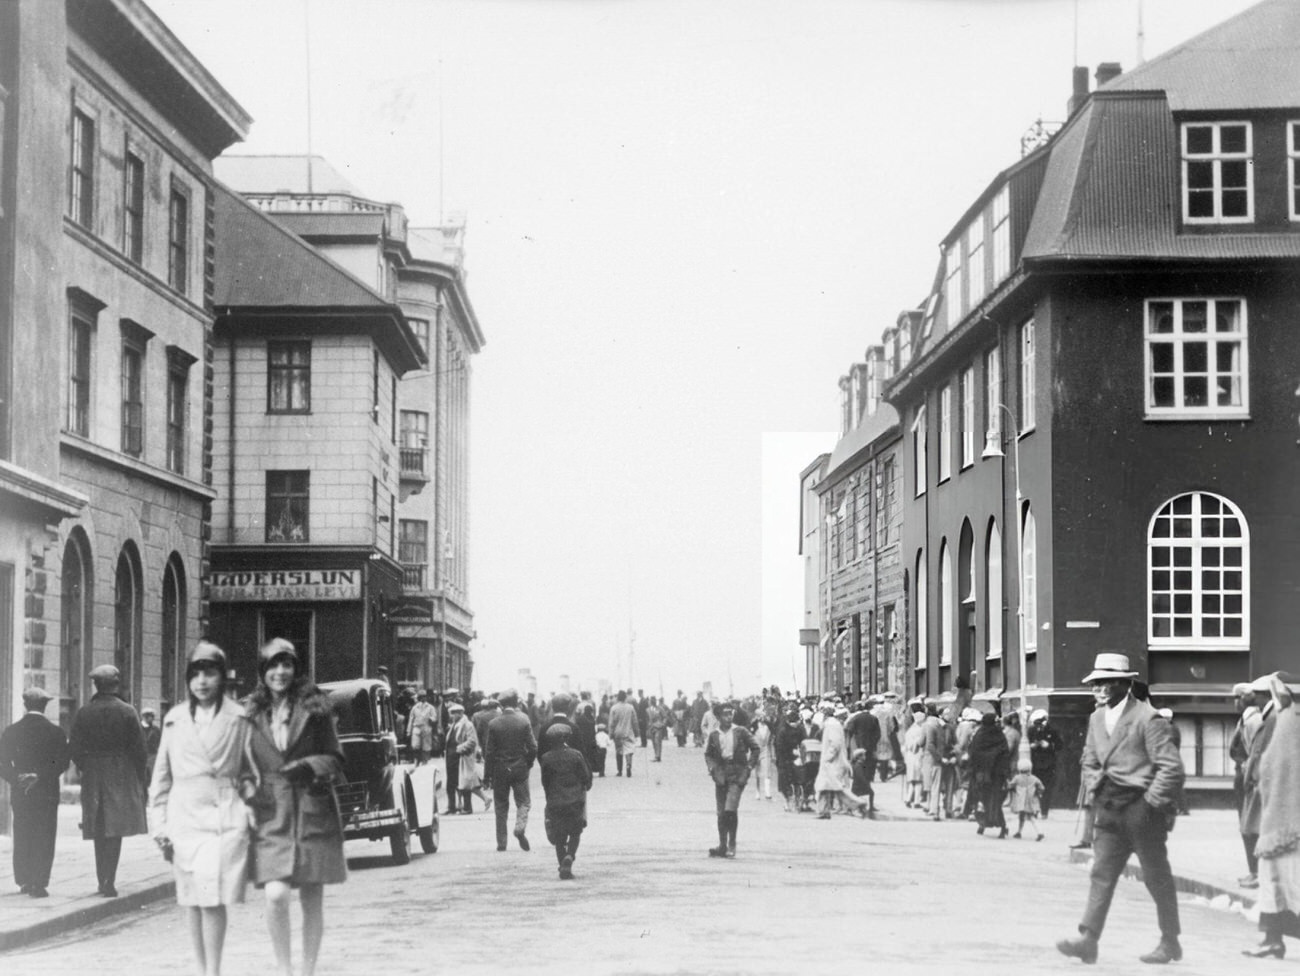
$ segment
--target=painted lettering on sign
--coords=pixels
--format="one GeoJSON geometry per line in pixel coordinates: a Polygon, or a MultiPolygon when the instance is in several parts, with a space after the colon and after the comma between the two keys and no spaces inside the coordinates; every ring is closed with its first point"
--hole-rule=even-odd
{"type": "Polygon", "coordinates": [[[309,601],[354,600],[361,598],[360,569],[329,569],[325,570],[270,570],[213,572],[210,581],[210,599],[214,602],[309,601]]]}

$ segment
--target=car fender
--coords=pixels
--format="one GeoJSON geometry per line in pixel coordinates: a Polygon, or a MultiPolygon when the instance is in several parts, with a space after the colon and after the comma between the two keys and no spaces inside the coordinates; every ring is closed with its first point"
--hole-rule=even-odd
{"type": "Polygon", "coordinates": [[[405,765],[401,767],[403,782],[414,801],[414,810],[407,812],[408,822],[413,829],[430,826],[436,819],[436,794],[440,779],[438,767],[430,762],[416,766],[405,765]]]}

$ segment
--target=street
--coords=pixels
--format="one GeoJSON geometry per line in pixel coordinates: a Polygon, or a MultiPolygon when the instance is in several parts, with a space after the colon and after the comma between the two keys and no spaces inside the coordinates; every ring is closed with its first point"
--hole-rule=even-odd
{"type": "MultiPolygon", "coordinates": [[[[555,857],[543,838],[541,785],[534,770],[530,852],[496,852],[491,815],[443,817],[441,850],[399,869],[388,864],[385,845],[349,842],[351,879],[327,890],[322,974],[526,971],[530,973],[789,973],[795,967],[835,968],[864,961],[903,974],[950,965],[965,973],[1072,971],[1081,965],[1056,954],[1054,940],[1071,933],[1087,892],[1087,871],[1068,863],[1065,847],[1074,815],[1066,810],[1045,822],[1043,843],[977,837],[971,823],[889,822],[838,816],[828,822],[784,812],[780,799],[756,802],[751,788],[742,807],[736,860],[709,860],[705,850],[715,843],[712,786],[705,774],[701,750],[667,744],[662,765],[650,763],[640,751],[632,780],[607,775],[590,793],[589,821],[571,883],[557,881],[555,857]]],[[[135,976],[142,970],[187,971],[189,939],[174,903],[161,904],[0,958],[6,976],[64,973],[135,976]]],[[[1183,900],[1184,956],[1179,973],[1220,974],[1244,971],[1239,949],[1258,940],[1251,924],[1236,916],[1183,900]]],[[[1136,959],[1156,943],[1154,909],[1141,884],[1120,881],[1097,972],[1151,972],[1136,959]]],[[[271,959],[260,894],[250,887],[247,904],[232,909],[224,972],[233,976],[267,972],[271,959]]],[[[896,780],[882,787],[890,809],[899,809],[896,780]]]]}

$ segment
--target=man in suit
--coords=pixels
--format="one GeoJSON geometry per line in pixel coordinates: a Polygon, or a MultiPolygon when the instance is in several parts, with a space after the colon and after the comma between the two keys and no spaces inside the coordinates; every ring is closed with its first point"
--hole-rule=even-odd
{"type": "Polygon", "coordinates": [[[734,723],[735,711],[734,705],[728,703],[717,706],[715,711],[719,724],[709,735],[705,751],[706,767],[715,784],[715,793],[719,845],[708,852],[710,857],[735,857],[738,810],[750,773],[759,760],[760,747],[748,729],[734,723]]]}
{"type": "Polygon", "coordinates": [[[558,735],[548,738],[546,734],[553,726],[562,725],[570,728],[569,744],[576,736],[576,721],[570,717],[574,704],[573,696],[562,692],[553,695],[551,700],[550,715],[537,733],[537,754],[539,762],[548,750],[559,745],[560,740],[558,735]]]}
{"type": "Polygon", "coordinates": [[[102,665],[89,672],[96,691],[90,702],[75,714],[69,742],[71,757],[81,771],[82,837],[94,842],[99,895],[116,898],[115,880],[123,837],[146,833],[147,758],[144,733],[135,710],[119,697],[120,673],[113,665],[102,665]]]}
{"type": "Polygon", "coordinates": [[[13,812],[13,862],[14,880],[23,892],[34,898],[46,898],[55,850],[61,775],[69,765],[68,741],[61,729],[45,718],[44,711],[51,697],[44,689],[31,687],[21,694],[26,715],[0,733],[0,778],[10,783],[13,812]]]}
{"type": "Polygon", "coordinates": [[[1130,693],[1137,673],[1130,670],[1127,655],[1101,652],[1083,683],[1092,686],[1097,708],[1091,717],[1081,763],[1086,802],[1090,803],[1094,814],[1094,855],[1089,900],[1079,927],[1080,937],[1058,941],[1058,951],[1087,963],[1096,962],[1099,941],[1117,881],[1131,853],[1137,853],[1145,884],[1155,902],[1161,937],[1156,949],[1140,957],[1143,963],[1164,964],[1181,958],[1179,915],[1174,882],[1167,854],[1167,836],[1173,820],[1176,799],[1184,781],[1183,764],[1171,734],[1171,723],[1162,720],[1148,702],[1139,700],[1130,693]]]}
{"type": "Polygon", "coordinates": [[[537,745],[528,716],[518,711],[519,699],[515,690],[508,690],[499,697],[502,713],[488,723],[485,750],[485,767],[491,780],[496,818],[497,851],[505,851],[507,847],[507,827],[510,797],[513,791],[516,808],[516,818],[513,833],[522,849],[527,852],[531,848],[525,833],[531,804],[529,775],[537,753],[537,745]]]}

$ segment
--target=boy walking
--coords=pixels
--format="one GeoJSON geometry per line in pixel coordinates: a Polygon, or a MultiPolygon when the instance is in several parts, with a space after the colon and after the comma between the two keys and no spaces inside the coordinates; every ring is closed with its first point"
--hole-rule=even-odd
{"type": "Polygon", "coordinates": [[[580,752],[570,746],[572,727],[564,723],[551,726],[545,733],[546,749],[540,761],[542,783],[546,799],[544,822],[547,839],[555,847],[561,880],[573,879],[572,867],[586,821],[586,794],[592,785],[592,774],[580,752]]]}

